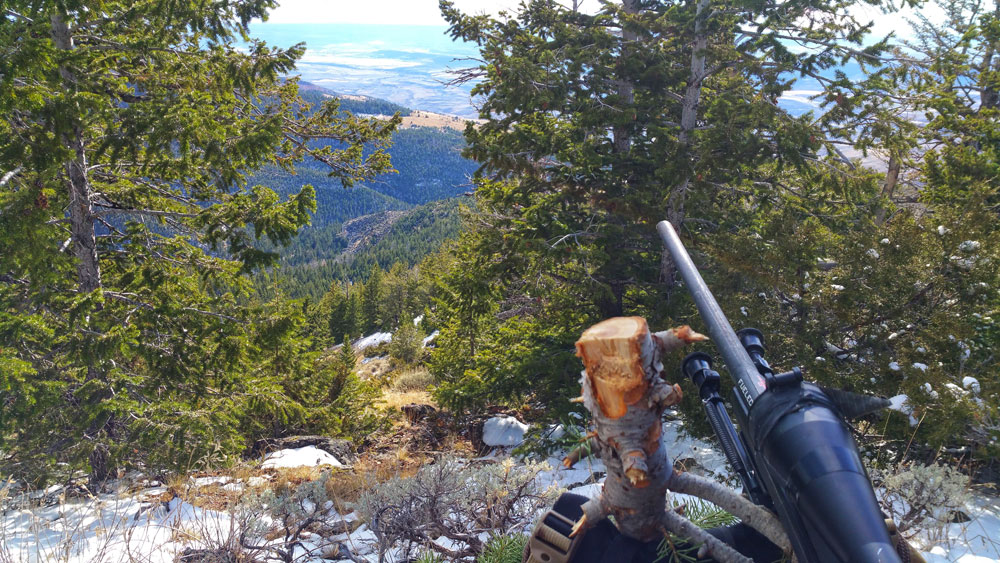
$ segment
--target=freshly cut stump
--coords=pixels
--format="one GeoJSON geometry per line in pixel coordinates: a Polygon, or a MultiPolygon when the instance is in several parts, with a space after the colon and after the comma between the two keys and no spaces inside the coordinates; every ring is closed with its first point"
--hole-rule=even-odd
{"type": "MultiPolygon", "coordinates": [[[[675,474],[661,438],[662,427],[661,416],[665,409],[680,402],[682,395],[680,386],[668,384],[662,377],[661,357],[689,343],[708,339],[685,326],[653,334],[642,317],[620,317],[606,320],[587,329],[576,343],[577,353],[586,368],[581,377],[582,393],[575,401],[580,402],[591,412],[596,432],[587,436],[608,469],[601,494],[583,504],[584,515],[573,527],[574,536],[610,514],[621,533],[643,542],[655,540],[670,531],[703,545],[701,551],[722,562],[750,561],[730,547],[666,508],[667,490],[675,474]]],[[[572,452],[563,463],[571,466],[576,455],[572,452]]],[[[736,516],[752,514],[739,505],[736,516]]]]}
{"type": "MultiPolygon", "coordinates": [[[[667,484],[672,468],[661,440],[661,416],[665,408],[680,402],[682,395],[679,386],[667,384],[660,376],[661,339],[651,335],[645,319],[639,317],[620,317],[606,320],[586,330],[575,345],[585,367],[581,380],[583,404],[592,413],[597,436],[598,451],[606,466],[608,473],[602,494],[588,503],[590,511],[585,510],[586,517],[613,515],[620,532],[642,541],[649,541],[662,535],[662,515],[665,511],[667,484]]],[[[681,338],[671,338],[671,344],[682,344],[681,338]]]]}

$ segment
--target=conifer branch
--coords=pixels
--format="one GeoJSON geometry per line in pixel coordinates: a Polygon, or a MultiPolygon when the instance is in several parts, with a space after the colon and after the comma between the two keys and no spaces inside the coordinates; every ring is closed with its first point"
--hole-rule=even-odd
{"type": "Polygon", "coordinates": [[[699,556],[708,555],[720,563],[753,563],[752,559],[747,558],[730,546],[696,525],[673,510],[665,510],[662,517],[662,523],[666,530],[691,541],[696,544],[701,544],[702,548],[698,552],[699,556]]]}

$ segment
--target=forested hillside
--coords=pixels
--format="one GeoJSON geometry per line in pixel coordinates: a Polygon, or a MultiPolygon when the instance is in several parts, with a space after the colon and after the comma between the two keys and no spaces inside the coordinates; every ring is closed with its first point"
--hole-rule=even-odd
{"type": "Polygon", "coordinates": [[[345,254],[351,242],[344,232],[342,223],[304,229],[297,240],[284,250],[279,268],[260,276],[256,283],[266,293],[278,288],[291,297],[308,297],[317,299],[327,292],[331,282],[364,282],[375,266],[387,270],[397,263],[410,267],[420,262],[423,258],[439,249],[443,242],[458,236],[461,224],[461,200],[453,199],[422,205],[394,215],[378,213],[372,217],[374,223],[381,227],[379,236],[362,242],[357,251],[345,254]]]}

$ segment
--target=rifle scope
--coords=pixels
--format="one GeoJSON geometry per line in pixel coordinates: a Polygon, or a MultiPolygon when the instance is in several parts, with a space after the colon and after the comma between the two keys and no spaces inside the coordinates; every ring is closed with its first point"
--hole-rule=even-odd
{"type": "Polygon", "coordinates": [[[763,335],[754,328],[735,333],[669,222],[661,221],[656,227],[699,310],[735,384],[736,416],[741,430],[737,433],[711,390],[715,385],[711,365],[704,356],[689,356],[683,371],[699,385],[713,426],[733,467],[750,475],[741,475],[754,501],[766,505],[768,497],[787,532],[798,560],[804,563],[848,562],[869,563],[896,563],[901,560],[889,538],[887,528],[850,431],[835,403],[815,384],[803,381],[801,369],[775,375],[766,361],[763,335]],[[759,477],[767,496],[755,494],[747,478],[759,477]],[[736,438],[745,448],[733,443],[736,438]]]}

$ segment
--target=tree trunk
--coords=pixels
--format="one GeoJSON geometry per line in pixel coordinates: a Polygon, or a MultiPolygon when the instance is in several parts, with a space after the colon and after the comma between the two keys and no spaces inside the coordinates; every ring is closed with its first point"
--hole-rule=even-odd
{"type": "MultiPolygon", "coordinates": [[[[690,67],[690,75],[683,99],[680,129],[678,136],[678,161],[688,165],[689,151],[692,138],[697,122],[701,88],[706,72],[706,54],[708,39],[706,21],[710,0],[698,0],[696,8],[694,38],[690,67]]],[[[667,219],[679,233],[685,216],[685,203],[687,194],[690,188],[691,172],[690,167],[685,167],[681,181],[669,195],[666,210],[667,219]]],[[[660,278],[669,288],[673,286],[675,268],[669,252],[664,248],[661,252],[660,278]]]]}
{"type": "MultiPolygon", "coordinates": [[[[994,40],[987,44],[979,74],[981,93],[981,102],[979,111],[995,109],[1000,105],[1000,93],[997,89],[996,77],[995,73],[1000,71],[1000,61],[993,63],[996,56],[996,45],[994,40]]],[[[1000,17],[1000,2],[996,2],[996,6],[994,12],[994,17],[1000,17]]]]}
{"type": "MultiPolygon", "coordinates": [[[[696,8],[694,38],[691,57],[690,74],[682,104],[682,110],[678,143],[679,147],[678,154],[680,159],[686,163],[693,133],[697,124],[701,87],[705,78],[708,35],[706,28],[706,19],[710,4],[709,0],[698,0],[696,8]]],[[[684,207],[691,177],[691,170],[686,168],[680,183],[670,195],[668,200],[667,219],[679,230],[684,217],[684,207]]]]}
{"type": "MultiPolygon", "coordinates": [[[[81,292],[91,292],[101,287],[101,277],[96,247],[96,236],[85,145],[83,139],[83,127],[77,120],[69,133],[65,134],[63,139],[67,147],[73,151],[74,158],[66,163],[68,181],[71,236],[74,252],[77,258],[78,286],[81,292]]],[[[71,51],[74,47],[70,31],[61,14],[55,13],[50,17],[52,40],[59,50],[71,51]]],[[[67,90],[76,90],[75,77],[68,67],[61,65],[60,74],[67,90]]]]}
{"type": "MultiPolygon", "coordinates": [[[[881,195],[886,201],[891,199],[898,184],[898,180],[901,169],[901,158],[895,154],[890,156],[885,183],[881,195]]],[[[884,224],[887,208],[887,204],[881,204],[876,213],[876,225],[880,226],[884,224]]]]}
{"type": "MultiPolygon", "coordinates": [[[[628,127],[618,125],[613,128],[613,141],[615,152],[621,154],[629,152],[631,144],[631,136],[628,132],[628,127]]],[[[618,92],[624,111],[629,111],[631,106],[634,102],[634,85],[624,77],[620,75],[617,80],[618,92]]],[[[637,33],[628,29],[623,23],[622,30],[622,43],[619,63],[622,73],[628,60],[630,49],[630,44],[638,40],[637,33]]],[[[622,4],[625,14],[638,14],[638,0],[623,0],[622,4]]]]}
{"type": "MultiPolygon", "coordinates": [[[[74,157],[66,163],[67,182],[69,194],[69,212],[71,239],[77,262],[77,281],[79,292],[90,293],[102,287],[101,276],[96,246],[96,235],[85,143],[80,117],[76,115],[70,131],[63,135],[63,142],[73,153],[74,157]]],[[[107,437],[105,430],[107,426],[107,421],[96,423],[86,430],[85,435],[93,440],[93,449],[89,457],[91,469],[89,479],[94,491],[99,490],[110,476],[109,448],[103,442],[107,437]]],[[[52,41],[59,50],[70,51],[74,49],[71,33],[62,14],[57,12],[50,16],[52,41]]],[[[64,64],[58,68],[66,91],[76,91],[76,78],[71,70],[64,64]]],[[[100,378],[101,374],[94,365],[87,365],[86,381],[100,378]]],[[[92,400],[92,405],[104,400],[110,395],[105,392],[96,394],[92,400]]],[[[95,307],[100,310],[99,304],[95,307]]]]}
{"type": "Polygon", "coordinates": [[[670,531],[703,545],[703,549],[718,561],[750,561],[731,548],[666,507],[666,494],[673,481],[686,490],[704,491],[750,525],[775,538],[780,546],[787,546],[788,542],[774,516],[727,489],[708,486],[704,481],[691,478],[677,478],[661,438],[662,427],[661,416],[665,408],[678,403],[683,398],[679,386],[666,384],[662,376],[661,356],[688,343],[707,338],[684,327],[651,334],[645,320],[639,317],[620,317],[606,320],[586,330],[575,345],[585,367],[581,380],[583,397],[577,399],[591,412],[596,431],[592,441],[607,469],[607,476],[600,494],[583,505],[584,516],[574,526],[574,535],[612,514],[620,533],[643,542],[655,540],[670,531]]]}

